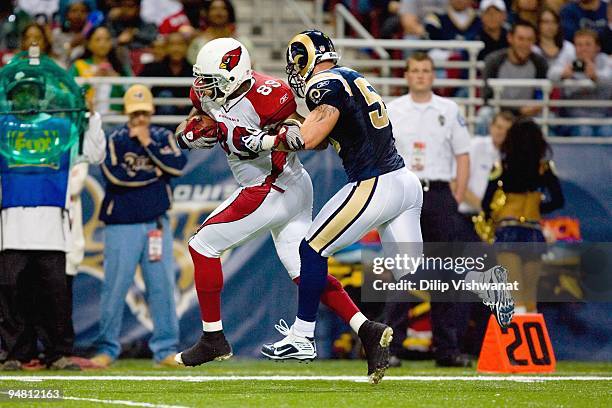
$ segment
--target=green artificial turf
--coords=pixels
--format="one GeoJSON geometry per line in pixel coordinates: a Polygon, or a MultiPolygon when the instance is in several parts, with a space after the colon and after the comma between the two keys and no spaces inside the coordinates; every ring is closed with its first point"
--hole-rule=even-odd
{"type": "Polygon", "coordinates": [[[310,364],[233,359],[225,362],[208,364],[197,368],[156,369],[149,360],[123,360],[106,370],[78,372],[0,372],[0,387],[5,392],[9,389],[61,389],[65,397],[102,400],[90,401],[65,399],[60,401],[7,401],[7,396],[0,397],[0,407],[38,407],[43,406],[62,407],[127,406],[155,406],[222,407],[226,406],[295,407],[472,407],[501,407],[514,406],[545,407],[612,407],[612,363],[558,362],[556,373],[527,376],[522,382],[510,381],[464,381],[469,377],[491,377],[469,369],[436,369],[431,362],[405,362],[402,368],[388,370],[386,381],[376,386],[350,378],[338,380],[281,380],[264,378],[268,376],[358,376],[358,380],[365,380],[365,361],[316,361],[310,364]],[[24,381],[28,377],[57,376],[116,376],[194,377],[192,383],[167,378],[160,381],[138,381],[134,378],[107,380],[62,380],[24,381]],[[226,377],[256,376],[262,380],[247,379],[197,382],[199,376],[226,377]],[[564,380],[542,381],[538,378],[551,377],[595,376],[603,378],[593,381],[564,380]],[[417,380],[392,381],[390,377],[409,376],[427,377],[427,381],[417,380]],[[433,380],[441,376],[454,376],[462,379],[433,380]],[[7,376],[21,376],[21,380],[7,380],[7,376]]]}

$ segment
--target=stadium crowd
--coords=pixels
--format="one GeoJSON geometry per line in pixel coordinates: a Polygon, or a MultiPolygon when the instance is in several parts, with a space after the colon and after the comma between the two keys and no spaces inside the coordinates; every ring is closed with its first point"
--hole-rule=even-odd
{"type": "MultiPolygon", "coordinates": [[[[554,88],[550,99],[609,100],[612,96],[612,5],[602,0],[451,0],[349,1],[329,0],[324,5],[329,10],[342,2],[376,38],[397,38],[443,40],[482,40],[485,45],[477,59],[484,61],[483,77],[490,78],[498,77],[523,79],[590,79],[597,84],[593,87],[554,88]]],[[[27,49],[34,41],[46,53],[77,76],[191,76],[190,68],[199,49],[210,40],[223,37],[236,37],[236,18],[233,4],[228,0],[205,1],[201,0],[61,0],[46,2],[19,0],[3,2],[0,12],[0,65],[6,63],[16,52],[27,49]]],[[[110,97],[121,97],[122,88],[115,86],[101,86],[95,95],[93,89],[88,90],[88,98],[95,100],[97,110],[103,115],[112,111],[121,112],[121,106],[103,102],[110,97]]],[[[577,118],[608,118],[612,112],[611,107],[589,108],[552,108],[550,116],[577,118]]],[[[611,126],[582,125],[551,128],[551,133],[562,136],[610,136],[611,126]]],[[[503,98],[542,99],[542,91],[525,87],[504,90],[503,98]]],[[[188,88],[157,87],[152,90],[155,97],[188,97],[188,88]]],[[[459,60],[467,58],[466,52],[447,52],[434,55],[434,60],[444,59],[459,60]]],[[[465,71],[455,69],[439,70],[438,77],[463,78],[467,75],[465,71]]],[[[160,106],[160,114],[184,114],[188,106],[160,106]]],[[[536,116],[541,113],[541,106],[528,106],[514,112],[536,116]]],[[[461,89],[446,89],[446,96],[461,96],[461,89]]],[[[248,48],[252,48],[251,42],[244,38],[239,38],[248,48]]],[[[486,128],[490,118],[484,115],[486,128]]]]}
{"type": "MultiPolygon", "coordinates": [[[[448,40],[482,40],[486,46],[478,56],[484,63],[484,76],[509,78],[590,79],[597,83],[597,87],[556,90],[553,97],[561,98],[610,100],[612,96],[612,6],[601,0],[557,1],[521,0],[508,1],[500,0],[440,0],[362,1],[344,0],[345,4],[376,37],[448,40]]],[[[16,53],[28,50],[33,44],[76,77],[132,76],[155,77],[192,77],[191,67],[200,48],[213,39],[237,36],[235,10],[230,0],[122,0],[62,0],[43,2],[32,0],[4,1],[0,7],[0,66],[9,62],[16,53]]],[[[124,111],[124,106],[107,103],[109,97],[122,98],[126,92],[122,86],[104,85],[95,88],[86,88],[86,99],[92,110],[104,114],[124,111]]],[[[574,108],[556,112],[571,117],[610,117],[612,107],[596,108],[574,108]]],[[[579,136],[612,136],[612,127],[585,125],[567,130],[568,134],[579,136]]],[[[189,87],[167,87],[160,85],[150,89],[154,97],[189,97],[189,87]]],[[[187,115],[190,106],[156,106],[158,114],[187,115]]],[[[509,99],[528,99],[542,97],[528,87],[503,96],[509,99]]],[[[504,121],[509,122],[502,134],[502,140],[513,119],[512,113],[497,115],[491,126],[491,134],[495,136],[495,126],[504,121]]],[[[540,108],[526,107],[513,113],[525,116],[538,116],[540,108]]],[[[447,365],[470,365],[467,361],[453,362],[447,365]]],[[[331,0],[325,6],[331,9],[338,1],[331,0]]],[[[491,143],[489,155],[498,157],[491,143]]],[[[119,352],[113,349],[111,358],[116,359],[119,352]]],[[[166,355],[159,355],[157,361],[163,361],[166,355]]],[[[249,48],[249,40],[240,39],[249,48]]],[[[462,59],[463,54],[448,57],[462,59]]],[[[467,142],[463,147],[466,152],[470,147],[467,142]]],[[[495,148],[499,150],[502,142],[497,142],[495,148]]]]}

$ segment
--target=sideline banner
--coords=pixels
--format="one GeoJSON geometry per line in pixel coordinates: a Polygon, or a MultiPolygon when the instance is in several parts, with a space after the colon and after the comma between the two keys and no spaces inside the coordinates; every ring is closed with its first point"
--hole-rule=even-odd
{"type": "MultiPolygon", "coordinates": [[[[279,338],[273,326],[281,318],[291,321],[295,315],[297,289],[278,260],[270,235],[265,235],[225,254],[223,258],[224,286],[222,297],[222,311],[225,332],[238,356],[258,357],[261,344],[279,338]]],[[[177,311],[180,321],[181,347],[188,347],[200,337],[201,325],[193,281],[193,270],[186,242],[209,213],[237,188],[222,150],[217,148],[208,151],[191,152],[184,176],[174,182],[174,204],[170,214],[174,237],[177,311]]],[[[565,208],[549,217],[567,216],[579,220],[582,240],[594,242],[612,242],[612,163],[612,145],[579,145],[555,144],[552,149],[566,200],[565,208]]],[[[77,336],[77,348],[84,349],[90,346],[97,335],[101,286],[103,278],[103,225],[96,219],[104,192],[104,185],[99,169],[92,166],[83,195],[83,214],[86,243],[86,257],[75,280],[74,293],[74,319],[77,336]]],[[[577,303],[546,305],[544,314],[552,342],[558,358],[612,360],[612,344],[601,342],[602,338],[612,338],[612,325],[602,325],[601,317],[609,320],[610,304],[577,303]]],[[[331,148],[323,152],[300,153],[300,158],[311,175],[315,192],[314,214],[347,181],[340,160],[331,148]]],[[[146,292],[142,278],[137,271],[124,308],[121,342],[126,345],[147,339],[151,334],[152,323],[146,303],[146,292]]],[[[322,322],[317,327],[319,349],[322,356],[329,355],[331,343],[327,312],[322,310],[322,322]]]]}

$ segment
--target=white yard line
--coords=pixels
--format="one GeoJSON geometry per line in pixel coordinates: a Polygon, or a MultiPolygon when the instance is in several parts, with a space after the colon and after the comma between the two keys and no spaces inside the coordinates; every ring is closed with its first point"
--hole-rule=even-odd
{"type": "MultiPolygon", "coordinates": [[[[48,376],[0,376],[0,385],[5,381],[39,382],[46,381],[163,381],[188,382],[246,381],[346,381],[361,382],[366,381],[366,376],[243,376],[130,376],[122,375],[114,376],[82,375],[78,376],[74,375],[66,376],[50,375],[48,376]]],[[[527,382],[570,381],[612,381],[612,376],[547,376],[543,375],[537,376],[516,375],[502,376],[386,376],[384,381],[492,381],[527,382]]]]}
{"type": "Polygon", "coordinates": [[[126,400],[110,400],[102,399],[88,398],[72,397],[64,396],[60,399],[65,400],[70,400],[79,401],[94,402],[104,404],[119,405],[134,406],[138,407],[161,408],[187,408],[183,406],[171,405],[157,404],[142,402],[138,402],[126,400]]]}
{"type": "MultiPolygon", "coordinates": [[[[113,400],[90,398],[73,397],[67,396],[63,396],[60,398],[51,400],[51,401],[64,400],[82,401],[99,403],[103,404],[120,405],[141,407],[156,408],[186,408],[188,407],[174,405],[156,404],[144,402],[140,402],[125,400],[113,400]]],[[[15,399],[15,401],[20,401],[24,402],[27,401],[31,402],[35,400],[25,398],[23,399],[15,399]]],[[[2,394],[9,394],[6,392],[0,392],[2,394]]],[[[40,400],[43,401],[50,401],[48,400],[40,400]]]]}

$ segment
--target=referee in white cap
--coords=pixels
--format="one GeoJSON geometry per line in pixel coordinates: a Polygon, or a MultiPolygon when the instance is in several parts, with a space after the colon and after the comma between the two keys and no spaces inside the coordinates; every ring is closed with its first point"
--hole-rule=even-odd
{"type": "MultiPolygon", "coordinates": [[[[422,183],[424,194],[421,223],[424,242],[450,242],[460,240],[457,234],[458,216],[458,204],[464,200],[469,174],[469,160],[470,136],[464,119],[457,104],[451,100],[435,95],[432,91],[434,76],[434,65],[432,60],[426,53],[416,52],[407,59],[405,75],[409,88],[409,94],[398,98],[388,104],[388,114],[393,126],[393,132],[399,154],[403,157],[407,167],[418,176],[422,183]],[[456,174],[453,170],[453,161],[456,161],[456,174]],[[451,189],[451,180],[455,181],[451,189]]],[[[471,364],[469,359],[460,353],[459,342],[467,325],[468,311],[469,307],[465,304],[442,302],[435,302],[435,292],[432,292],[431,312],[433,339],[435,345],[434,354],[437,366],[465,367],[471,364]]],[[[398,309],[406,311],[408,304],[399,304],[388,305],[388,318],[403,315],[398,309]]],[[[391,353],[400,351],[392,348],[391,353]]],[[[399,329],[396,333],[406,332],[399,329]]]]}

